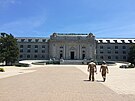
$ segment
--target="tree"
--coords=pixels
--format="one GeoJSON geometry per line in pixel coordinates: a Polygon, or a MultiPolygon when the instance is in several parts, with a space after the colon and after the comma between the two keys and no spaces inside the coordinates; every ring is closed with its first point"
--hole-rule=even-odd
{"type": "Polygon", "coordinates": [[[6,65],[11,65],[17,61],[18,60],[19,50],[17,44],[17,38],[16,40],[12,34],[2,33],[1,32],[0,41],[0,62],[5,62],[6,65]]]}
{"type": "Polygon", "coordinates": [[[135,44],[133,44],[130,48],[128,61],[129,62],[133,64],[135,64],[135,44]]]}

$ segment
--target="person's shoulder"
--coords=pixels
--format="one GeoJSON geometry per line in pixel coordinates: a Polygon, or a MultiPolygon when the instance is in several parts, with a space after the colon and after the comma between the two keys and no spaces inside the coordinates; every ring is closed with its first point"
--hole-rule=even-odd
{"type": "Polygon", "coordinates": [[[107,67],[107,65],[105,64],[103,64],[100,66],[107,67]]]}
{"type": "Polygon", "coordinates": [[[90,64],[97,65],[95,64],[97,63],[93,62],[90,64]]]}

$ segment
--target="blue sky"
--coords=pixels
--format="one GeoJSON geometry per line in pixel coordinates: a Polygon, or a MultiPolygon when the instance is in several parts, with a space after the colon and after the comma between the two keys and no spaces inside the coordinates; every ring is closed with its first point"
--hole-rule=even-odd
{"type": "Polygon", "coordinates": [[[53,32],[64,33],[88,33],[92,32],[96,37],[101,37],[124,38],[135,38],[135,0],[0,0],[0,32],[4,32],[13,34],[16,37],[49,37],[53,32]]]}

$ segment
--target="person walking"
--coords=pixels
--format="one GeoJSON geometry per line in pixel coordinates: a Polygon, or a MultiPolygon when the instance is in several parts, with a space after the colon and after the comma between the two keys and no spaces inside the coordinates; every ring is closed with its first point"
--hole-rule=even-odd
{"type": "Polygon", "coordinates": [[[106,73],[109,73],[108,68],[108,67],[105,61],[103,61],[102,66],[101,64],[100,70],[103,80],[104,83],[106,79],[106,73]]]}
{"type": "Polygon", "coordinates": [[[90,82],[92,78],[92,81],[94,81],[94,72],[97,72],[96,64],[95,64],[93,60],[88,64],[89,79],[90,82]]]}

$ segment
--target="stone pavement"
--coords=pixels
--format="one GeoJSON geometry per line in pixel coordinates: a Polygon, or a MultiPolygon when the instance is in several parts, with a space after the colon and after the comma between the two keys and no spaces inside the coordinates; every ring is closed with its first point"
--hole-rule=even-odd
{"type": "Polygon", "coordinates": [[[85,74],[85,73],[78,69],[73,66],[55,66],[51,65],[53,66],[49,66],[38,68],[33,68],[37,71],[33,72],[19,75],[6,78],[0,79],[0,101],[121,101],[119,100],[128,101],[135,101],[134,97],[130,97],[125,95],[120,95],[115,92],[101,83],[99,82],[92,82],[88,81],[88,75],[85,74]]]}
{"type": "MultiPolygon", "coordinates": [[[[135,68],[131,68],[127,69],[123,68],[119,68],[119,65],[114,65],[116,66],[108,66],[109,70],[109,74],[107,74],[107,78],[106,82],[101,82],[103,84],[108,87],[114,91],[119,94],[134,95],[135,95],[135,80],[134,76],[135,72],[135,68]]],[[[79,65],[77,66],[76,64],[75,68],[76,67],[88,75],[87,68],[89,67],[86,65],[79,65]]],[[[101,73],[99,72],[100,66],[101,65],[97,65],[98,72],[97,73],[95,76],[96,80],[100,80],[101,81],[102,79],[101,73]]]]}

